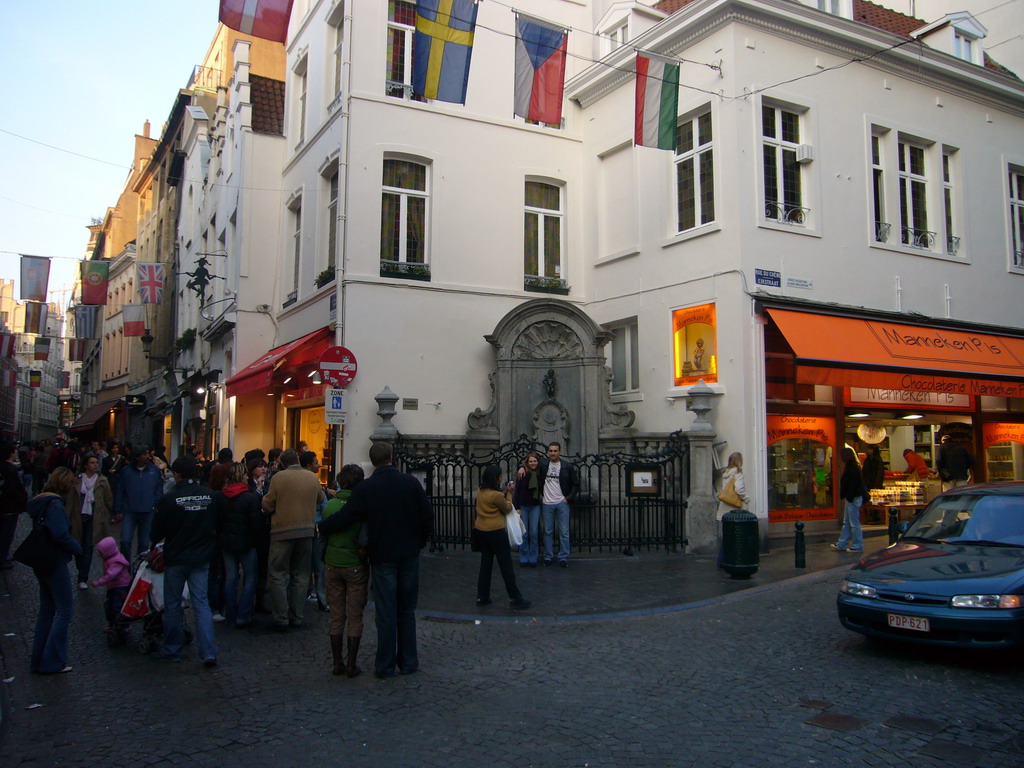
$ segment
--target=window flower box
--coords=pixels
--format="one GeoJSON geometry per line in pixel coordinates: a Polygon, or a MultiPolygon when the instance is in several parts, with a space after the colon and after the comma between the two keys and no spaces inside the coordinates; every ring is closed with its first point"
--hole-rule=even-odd
{"type": "Polygon", "coordinates": [[[429,265],[421,263],[392,261],[390,260],[380,260],[380,277],[391,277],[425,281],[429,281],[431,276],[429,265]]]}
{"type": "Polygon", "coordinates": [[[565,279],[528,275],[524,275],[524,289],[528,291],[560,295],[568,295],[570,291],[570,287],[565,279]]]}

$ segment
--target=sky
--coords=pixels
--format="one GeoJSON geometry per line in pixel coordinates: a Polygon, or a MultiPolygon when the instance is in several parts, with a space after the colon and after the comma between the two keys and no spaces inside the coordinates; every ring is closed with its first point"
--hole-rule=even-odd
{"type": "Polygon", "coordinates": [[[172,4],[141,0],[0,0],[0,71],[6,72],[0,98],[0,278],[16,280],[15,298],[20,298],[20,253],[51,257],[50,299],[66,306],[78,265],[88,242],[87,226],[115,204],[129,174],[135,136],[149,119],[152,137],[157,138],[172,108],[177,91],[187,85],[194,66],[200,65],[217,29],[218,0],[176,0],[172,4]]]}

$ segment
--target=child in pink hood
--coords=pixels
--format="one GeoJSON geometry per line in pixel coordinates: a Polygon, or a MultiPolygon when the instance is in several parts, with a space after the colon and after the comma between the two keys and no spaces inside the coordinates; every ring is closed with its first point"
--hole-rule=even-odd
{"type": "Polygon", "coordinates": [[[93,587],[103,586],[107,588],[105,607],[105,613],[108,625],[108,632],[116,632],[120,634],[124,632],[123,628],[119,629],[118,618],[132,580],[132,576],[129,564],[119,548],[113,537],[107,537],[96,543],[96,549],[103,559],[103,576],[91,583],[93,587]]]}

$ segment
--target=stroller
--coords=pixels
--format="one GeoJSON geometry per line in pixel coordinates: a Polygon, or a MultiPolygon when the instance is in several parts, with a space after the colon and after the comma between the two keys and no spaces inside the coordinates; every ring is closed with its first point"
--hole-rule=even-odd
{"type": "MultiPolygon", "coordinates": [[[[157,544],[152,550],[138,555],[135,562],[135,569],[132,582],[113,631],[108,633],[108,644],[112,647],[128,643],[128,627],[133,622],[141,622],[142,634],[137,646],[140,653],[148,654],[157,650],[163,638],[163,627],[164,595],[163,591],[164,571],[162,544],[157,544]]],[[[191,633],[186,629],[184,633],[186,645],[192,641],[191,633]]]]}

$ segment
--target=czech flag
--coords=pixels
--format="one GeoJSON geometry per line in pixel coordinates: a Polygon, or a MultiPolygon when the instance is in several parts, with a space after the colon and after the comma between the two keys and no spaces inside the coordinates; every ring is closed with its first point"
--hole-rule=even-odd
{"type": "Polygon", "coordinates": [[[657,59],[638,55],[636,59],[635,122],[635,145],[670,150],[675,149],[678,112],[679,66],[657,59]]]}
{"type": "Polygon", "coordinates": [[[525,119],[551,125],[561,124],[568,33],[566,28],[518,14],[516,20],[515,70],[514,114],[525,119]]]}
{"type": "Polygon", "coordinates": [[[220,0],[219,21],[229,28],[247,35],[281,43],[286,42],[291,11],[293,0],[220,0]]]}
{"type": "Polygon", "coordinates": [[[419,0],[416,4],[416,31],[414,36],[412,85],[415,94],[425,98],[461,104],[465,103],[478,7],[476,0],[419,0]]]}

